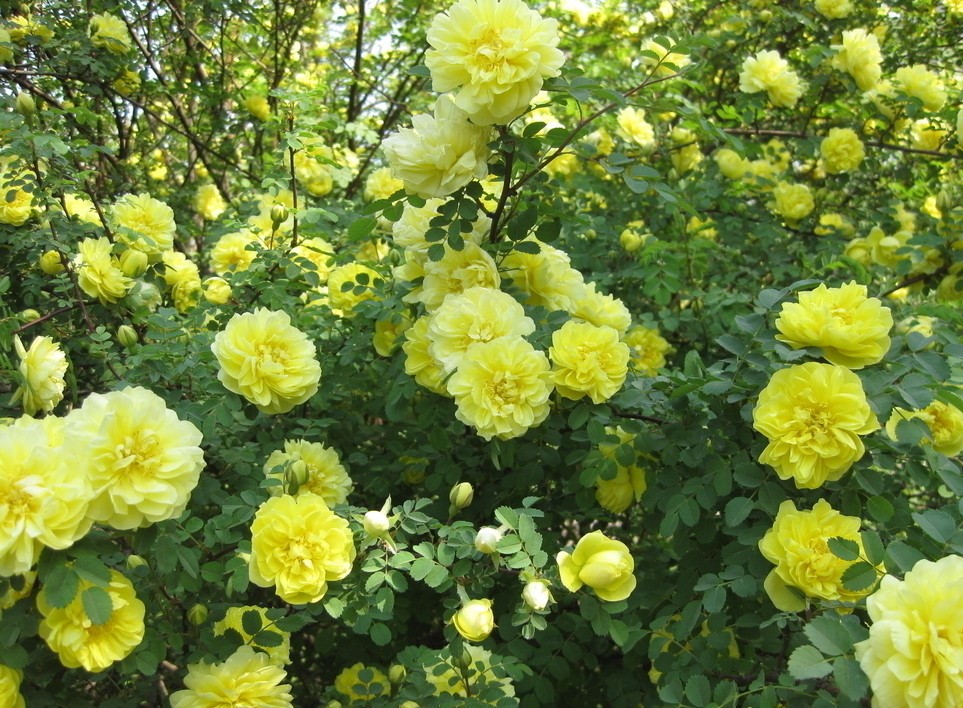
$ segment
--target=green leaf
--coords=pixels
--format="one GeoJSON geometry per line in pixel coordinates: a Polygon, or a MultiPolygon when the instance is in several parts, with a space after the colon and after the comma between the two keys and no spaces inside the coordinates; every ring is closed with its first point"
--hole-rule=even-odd
{"type": "Polygon", "coordinates": [[[894,513],[894,508],[892,504],[889,500],[882,496],[877,495],[869,498],[867,502],[867,510],[870,516],[875,520],[882,523],[888,522],[892,517],[894,513]]]}
{"type": "Polygon", "coordinates": [[[278,632],[270,630],[262,630],[255,635],[252,639],[253,643],[259,646],[268,648],[280,646],[283,642],[284,638],[282,634],[278,632]]]}
{"type": "Polygon", "coordinates": [[[384,623],[373,623],[369,631],[369,636],[374,643],[379,646],[385,646],[391,642],[392,636],[390,629],[384,623]]]}
{"type": "Polygon", "coordinates": [[[916,564],[920,560],[924,559],[925,555],[917,549],[901,541],[897,541],[889,544],[886,551],[887,559],[886,567],[894,567],[904,572],[910,571],[916,564]]]}
{"type": "Polygon", "coordinates": [[[828,656],[838,656],[852,651],[853,641],[849,632],[840,621],[839,616],[835,613],[830,613],[815,618],[803,629],[809,640],[819,651],[828,656]]]}
{"type": "Polygon", "coordinates": [[[79,578],[92,584],[101,587],[106,586],[110,580],[110,569],[101,561],[95,556],[87,555],[77,557],[73,563],[74,571],[79,578]]]}
{"type": "Polygon", "coordinates": [[[112,612],[112,604],[110,596],[103,588],[93,586],[85,589],[81,595],[83,608],[90,621],[95,625],[103,625],[110,619],[112,612]]]}
{"type": "Polygon", "coordinates": [[[261,614],[255,610],[247,610],[242,615],[242,627],[245,633],[250,636],[254,636],[261,630],[263,623],[261,614]]]}
{"type": "Polygon", "coordinates": [[[707,589],[703,594],[703,605],[707,613],[713,614],[721,611],[725,604],[727,593],[726,587],[721,586],[717,586],[707,589]]]}
{"type": "Polygon", "coordinates": [[[843,574],[841,579],[845,588],[850,591],[857,592],[870,587],[876,582],[878,575],[877,571],[873,565],[864,561],[860,561],[850,566],[843,574]]]}
{"type": "Polygon", "coordinates": [[[850,561],[856,561],[860,556],[859,544],[855,540],[838,537],[833,537],[828,540],[828,546],[830,551],[837,557],[843,560],[850,561]]]}
{"type": "Polygon", "coordinates": [[[931,509],[921,513],[913,513],[912,517],[922,531],[935,540],[944,544],[948,542],[953,536],[957,529],[956,523],[952,517],[944,511],[931,509]]]}
{"type": "Polygon", "coordinates": [[[804,645],[793,651],[788,663],[788,669],[793,678],[800,680],[821,678],[830,674],[832,670],[831,664],[814,646],[804,645]]]}
{"type": "Polygon", "coordinates": [[[373,230],[377,224],[377,219],[369,216],[367,217],[362,217],[353,222],[348,229],[348,236],[353,240],[359,240],[368,236],[373,230]]]}
{"type": "Polygon", "coordinates": [[[711,687],[709,681],[705,675],[696,675],[689,678],[685,685],[685,695],[692,704],[697,707],[705,706],[711,701],[712,695],[711,687]]]}
{"type": "Polygon", "coordinates": [[[79,579],[72,567],[63,564],[55,567],[44,578],[43,594],[46,601],[52,608],[63,608],[70,604],[76,596],[79,586],[79,579]]]}
{"type": "Polygon", "coordinates": [[[869,688],[869,682],[867,676],[860,666],[859,662],[849,657],[841,657],[834,662],[833,673],[835,683],[843,695],[854,701],[859,701],[866,695],[869,688]]]}
{"type": "Polygon", "coordinates": [[[735,497],[726,504],[725,511],[725,522],[727,526],[734,527],[742,523],[748,516],[754,508],[754,501],[745,497],[735,497]]]}
{"type": "Polygon", "coordinates": [[[876,565],[882,563],[885,555],[885,549],[877,533],[867,530],[860,533],[863,547],[866,558],[871,564],[876,565]]]}

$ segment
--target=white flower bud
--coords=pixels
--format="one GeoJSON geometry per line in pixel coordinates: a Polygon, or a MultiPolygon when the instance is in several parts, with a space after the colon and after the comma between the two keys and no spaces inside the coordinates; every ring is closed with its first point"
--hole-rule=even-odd
{"type": "Polygon", "coordinates": [[[535,580],[526,584],[522,592],[522,598],[526,605],[535,611],[542,611],[554,600],[546,582],[542,580],[535,580]]]}
{"type": "Polygon", "coordinates": [[[366,533],[373,537],[378,537],[382,536],[388,532],[391,526],[390,521],[386,514],[381,511],[367,511],[363,518],[363,526],[366,533]]]}
{"type": "Polygon", "coordinates": [[[496,544],[502,539],[503,533],[497,529],[489,527],[482,527],[477,533],[474,542],[475,548],[482,553],[487,554],[496,553],[496,544]]]}

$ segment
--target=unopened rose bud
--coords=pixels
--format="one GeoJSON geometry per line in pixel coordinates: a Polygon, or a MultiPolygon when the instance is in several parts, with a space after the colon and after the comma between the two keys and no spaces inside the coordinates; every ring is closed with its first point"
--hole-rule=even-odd
{"type": "Polygon", "coordinates": [[[542,580],[535,580],[526,584],[522,592],[522,596],[523,600],[528,607],[537,612],[545,609],[553,600],[553,598],[546,582],[542,580]]]}
{"type": "Polygon", "coordinates": [[[60,253],[55,250],[49,250],[42,255],[39,260],[39,267],[46,275],[55,275],[63,271],[64,269],[60,253]]]}
{"type": "Polygon", "coordinates": [[[121,269],[129,278],[136,278],[146,272],[148,265],[148,256],[143,252],[132,249],[128,249],[121,254],[119,259],[121,269]]]}
{"type": "Polygon", "coordinates": [[[462,482],[453,486],[450,492],[449,498],[450,502],[450,515],[468,507],[472,503],[474,492],[472,486],[466,482],[462,482]]]}
{"type": "Polygon", "coordinates": [[[36,104],[32,96],[24,92],[20,92],[15,99],[15,108],[17,112],[21,114],[28,123],[32,121],[32,119],[36,113],[36,104]]]}
{"type": "Polygon", "coordinates": [[[289,210],[284,205],[276,204],[271,209],[270,214],[273,228],[276,230],[284,221],[286,221],[289,215],[289,210]]]}
{"type": "Polygon", "coordinates": [[[389,667],[388,676],[390,683],[394,686],[398,686],[404,682],[407,674],[405,667],[399,664],[395,664],[389,667]]]}
{"type": "Polygon", "coordinates": [[[188,620],[193,626],[198,626],[204,623],[208,616],[208,611],[207,607],[201,604],[195,604],[188,610],[187,615],[188,620]]]}
{"type": "Polygon", "coordinates": [[[465,639],[471,642],[481,642],[489,636],[494,628],[494,617],[491,607],[493,601],[486,599],[481,600],[471,600],[460,608],[451,619],[456,631],[465,639]]]}
{"type": "Polygon", "coordinates": [[[477,533],[474,541],[474,545],[477,550],[485,554],[489,554],[496,553],[496,545],[501,539],[503,535],[501,531],[495,528],[487,527],[482,527],[477,533]]]}
{"type": "Polygon", "coordinates": [[[474,662],[471,653],[464,647],[458,656],[452,656],[452,662],[454,666],[463,671],[468,670],[474,662]]]}
{"type": "Polygon", "coordinates": [[[148,565],[146,560],[140,556],[135,554],[132,554],[126,557],[126,566],[129,570],[133,570],[137,568],[146,566],[148,565]]]}
{"type": "Polygon", "coordinates": [[[128,325],[121,325],[117,331],[117,339],[122,346],[129,349],[138,343],[138,336],[135,329],[128,325]]]}
{"type": "Polygon", "coordinates": [[[154,311],[163,301],[162,296],[158,288],[154,284],[139,280],[135,283],[128,296],[132,305],[135,309],[144,308],[150,311],[154,311]]]}
{"type": "Polygon", "coordinates": [[[363,518],[363,526],[366,533],[370,536],[377,538],[382,536],[390,530],[391,523],[387,515],[380,511],[375,510],[366,512],[363,518]]]}
{"type": "Polygon", "coordinates": [[[205,299],[209,302],[216,305],[221,305],[225,304],[230,300],[232,293],[232,289],[229,283],[225,279],[218,277],[208,277],[203,283],[203,294],[205,299]]]}
{"type": "Polygon", "coordinates": [[[34,309],[26,309],[19,314],[19,319],[24,322],[33,322],[41,317],[40,313],[34,309]]]}

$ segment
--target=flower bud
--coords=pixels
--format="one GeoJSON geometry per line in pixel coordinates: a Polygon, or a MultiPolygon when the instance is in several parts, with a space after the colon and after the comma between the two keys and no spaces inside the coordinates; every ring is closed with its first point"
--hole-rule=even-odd
{"type": "Polygon", "coordinates": [[[188,621],[195,626],[199,626],[205,622],[208,616],[208,608],[202,604],[195,604],[188,610],[187,615],[188,621]]]}
{"type": "Polygon", "coordinates": [[[203,281],[203,294],[205,299],[209,302],[216,305],[222,305],[228,302],[232,294],[232,289],[229,283],[224,279],[220,277],[209,277],[203,281]]]}
{"type": "Polygon", "coordinates": [[[137,280],[128,295],[131,303],[135,309],[144,308],[152,312],[163,302],[162,296],[158,288],[154,284],[137,280]]]}
{"type": "Polygon", "coordinates": [[[405,681],[407,673],[405,667],[400,664],[395,664],[389,667],[388,676],[390,682],[393,686],[397,686],[401,684],[405,681]]]}
{"type": "Polygon", "coordinates": [[[374,510],[366,512],[363,518],[363,526],[366,533],[370,536],[377,538],[382,536],[389,531],[391,524],[387,515],[381,511],[374,510]]]}
{"type": "Polygon", "coordinates": [[[419,704],[411,700],[407,700],[400,704],[400,708],[420,708],[419,704]]]}
{"type": "Polygon", "coordinates": [[[523,600],[528,607],[537,612],[543,611],[554,599],[551,594],[546,581],[542,580],[534,580],[526,584],[522,592],[522,596],[523,600]]]}
{"type": "Polygon", "coordinates": [[[59,252],[55,250],[48,250],[39,258],[39,267],[46,275],[56,275],[64,270],[62,260],[59,252]]]}
{"type": "Polygon", "coordinates": [[[148,264],[148,255],[142,252],[132,249],[127,249],[121,254],[119,259],[121,269],[129,278],[136,278],[146,272],[148,264]]]}
{"type": "Polygon", "coordinates": [[[133,327],[125,324],[120,326],[117,331],[117,339],[122,346],[129,349],[138,343],[138,336],[133,327]]]}
{"type": "Polygon", "coordinates": [[[453,514],[460,510],[467,508],[472,503],[474,492],[472,486],[468,483],[462,482],[453,486],[450,492],[449,498],[451,506],[451,513],[453,514]]]}
{"type": "Polygon", "coordinates": [[[496,553],[496,545],[501,539],[503,535],[501,531],[497,529],[489,527],[482,527],[477,533],[474,541],[474,545],[477,550],[485,554],[489,554],[496,553]]]}
{"type": "Polygon", "coordinates": [[[36,113],[36,104],[32,96],[24,92],[20,92],[15,99],[15,108],[17,112],[21,114],[28,123],[30,122],[36,113]]]}
{"type": "Polygon", "coordinates": [[[140,567],[144,567],[148,565],[146,560],[142,557],[136,554],[132,554],[126,557],[126,565],[127,569],[132,570],[140,567]]]}
{"type": "MultiPolygon", "coordinates": [[[[955,201],[951,193],[944,189],[943,189],[937,194],[936,201],[937,209],[944,214],[946,214],[952,210],[955,205],[955,201]]],[[[963,139],[958,136],[958,140],[963,139]]]]}
{"type": "Polygon", "coordinates": [[[19,319],[24,322],[33,322],[41,317],[40,313],[34,309],[26,309],[19,314],[19,319]]]}
{"type": "Polygon", "coordinates": [[[472,642],[481,642],[489,636],[494,628],[494,616],[491,608],[492,600],[485,599],[483,600],[471,600],[461,607],[452,618],[452,622],[457,632],[465,639],[472,642]]]}
{"type": "Polygon", "coordinates": [[[284,221],[286,221],[289,215],[289,210],[284,205],[276,204],[271,209],[270,214],[273,229],[277,229],[284,221]]]}

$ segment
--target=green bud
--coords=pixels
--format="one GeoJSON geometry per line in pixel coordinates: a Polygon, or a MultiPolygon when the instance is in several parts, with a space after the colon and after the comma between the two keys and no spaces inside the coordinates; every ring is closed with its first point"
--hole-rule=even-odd
{"type": "Polygon", "coordinates": [[[381,511],[373,510],[365,513],[363,520],[363,526],[366,533],[370,536],[375,538],[379,538],[383,536],[390,530],[391,522],[385,513],[381,511]]]}
{"type": "Polygon", "coordinates": [[[271,209],[270,214],[273,228],[276,230],[289,216],[289,211],[284,205],[276,204],[271,209]]]}
{"type": "Polygon", "coordinates": [[[117,339],[122,346],[129,349],[138,343],[138,336],[136,330],[132,327],[125,324],[118,327],[117,334],[117,339]]]}
{"type": "Polygon", "coordinates": [[[20,92],[15,99],[15,110],[23,116],[25,120],[29,123],[31,122],[36,113],[36,104],[32,96],[24,92],[20,92]]]}
{"type": "Polygon", "coordinates": [[[126,562],[126,566],[129,570],[133,570],[140,567],[144,567],[148,565],[146,560],[140,556],[135,554],[132,554],[127,557],[126,562]]]}
{"type": "Polygon", "coordinates": [[[198,626],[204,623],[208,616],[208,609],[202,604],[195,604],[188,610],[187,615],[188,620],[193,626],[198,626]]]}
{"type": "Polygon", "coordinates": [[[397,686],[403,683],[406,677],[406,671],[405,667],[399,664],[395,664],[389,667],[388,675],[390,683],[394,686],[397,686]]]}
{"type": "Polygon", "coordinates": [[[451,507],[450,513],[453,514],[468,507],[472,503],[474,492],[470,483],[462,482],[453,486],[450,492],[449,498],[451,507]]]}
{"type": "Polygon", "coordinates": [[[126,249],[120,256],[120,266],[125,275],[131,278],[136,278],[146,272],[148,265],[148,256],[144,253],[140,251],[132,249],[126,249]]]}
{"type": "Polygon", "coordinates": [[[19,314],[19,319],[24,322],[33,322],[41,317],[40,313],[34,309],[26,309],[19,314]]]}

